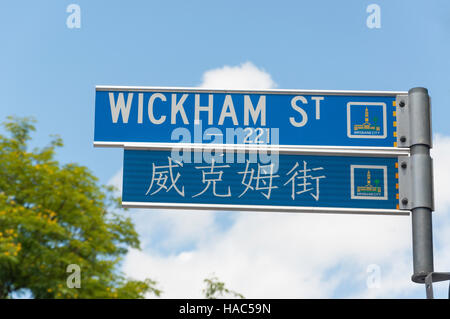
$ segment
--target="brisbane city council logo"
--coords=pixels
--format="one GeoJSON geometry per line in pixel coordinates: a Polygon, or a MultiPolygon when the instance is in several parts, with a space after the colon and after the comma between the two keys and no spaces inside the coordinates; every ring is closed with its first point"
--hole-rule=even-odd
{"type": "Polygon", "coordinates": [[[381,102],[349,102],[347,105],[347,135],[349,138],[382,139],[386,138],[387,134],[386,104],[381,102]]]}
{"type": "MultiPolygon", "coordinates": [[[[375,138],[382,139],[387,137],[386,104],[381,102],[349,102],[347,105],[347,134],[349,138],[375,138]]],[[[350,165],[351,189],[351,199],[364,199],[387,200],[387,166],[369,165],[350,165]]]]}

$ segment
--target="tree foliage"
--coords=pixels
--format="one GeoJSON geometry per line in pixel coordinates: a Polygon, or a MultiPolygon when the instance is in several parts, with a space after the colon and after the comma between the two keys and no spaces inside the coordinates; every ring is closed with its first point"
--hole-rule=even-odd
{"type": "Polygon", "coordinates": [[[161,292],[155,288],[155,282],[149,279],[142,281],[126,279],[117,267],[129,248],[139,248],[138,236],[130,219],[115,211],[120,201],[113,196],[113,188],[98,186],[98,180],[87,168],[73,163],[62,165],[55,159],[55,150],[63,145],[61,138],[54,137],[46,147],[29,150],[30,135],[35,128],[31,118],[9,118],[4,124],[9,136],[0,135],[0,298],[11,298],[16,292],[29,291],[36,298],[143,298],[146,293],[152,293],[158,296],[161,292]],[[71,264],[79,265],[81,272],[81,288],[70,288],[67,282],[68,275],[66,267],[71,264]]]}
{"type": "Polygon", "coordinates": [[[239,293],[229,289],[225,287],[225,283],[221,282],[216,276],[213,275],[208,278],[204,279],[204,283],[206,284],[206,288],[203,291],[205,298],[210,299],[216,299],[222,297],[226,297],[230,296],[232,297],[244,299],[243,295],[239,293]]]}

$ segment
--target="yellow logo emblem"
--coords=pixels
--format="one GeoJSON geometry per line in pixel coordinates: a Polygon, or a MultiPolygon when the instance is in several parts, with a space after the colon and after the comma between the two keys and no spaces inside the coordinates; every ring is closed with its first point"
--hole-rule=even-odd
{"type": "Polygon", "coordinates": [[[379,180],[375,180],[375,187],[371,182],[371,174],[369,169],[367,172],[367,184],[364,186],[359,186],[357,187],[357,191],[358,195],[377,196],[381,194],[382,190],[381,186],[377,186],[379,185],[379,180]]]}
{"type": "Polygon", "coordinates": [[[380,126],[376,124],[377,120],[378,119],[374,118],[374,124],[370,123],[369,118],[369,112],[367,107],[366,105],[365,112],[365,120],[363,124],[355,124],[354,127],[354,133],[357,134],[368,134],[373,133],[371,134],[376,134],[381,131],[380,130],[380,126]]]}

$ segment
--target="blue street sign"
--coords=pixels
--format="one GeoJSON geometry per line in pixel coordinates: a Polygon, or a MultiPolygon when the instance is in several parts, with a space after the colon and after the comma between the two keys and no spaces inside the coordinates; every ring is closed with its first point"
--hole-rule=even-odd
{"type": "Polygon", "coordinates": [[[260,146],[265,145],[277,145],[294,148],[303,146],[362,147],[397,147],[396,96],[405,92],[381,92],[293,91],[284,90],[250,91],[217,90],[177,88],[129,88],[97,87],[95,103],[95,128],[94,145],[99,146],[123,146],[128,143],[139,143],[146,147],[169,146],[184,144],[215,144],[260,146]]]}
{"type": "Polygon", "coordinates": [[[391,157],[365,157],[277,154],[273,156],[269,154],[235,153],[212,154],[199,151],[188,151],[181,154],[174,151],[156,150],[138,150],[124,149],[123,187],[122,204],[127,207],[193,208],[197,209],[295,211],[306,211],[403,214],[409,213],[398,209],[398,159],[391,157]]]}

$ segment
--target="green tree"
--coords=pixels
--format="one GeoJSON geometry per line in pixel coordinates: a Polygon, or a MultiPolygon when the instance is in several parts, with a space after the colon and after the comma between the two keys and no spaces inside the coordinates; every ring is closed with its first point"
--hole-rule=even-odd
{"type": "Polygon", "coordinates": [[[244,299],[243,295],[239,293],[229,289],[225,287],[225,283],[219,281],[219,279],[215,276],[213,275],[208,278],[204,279],[204,283],[206,284],[206,288],[202,290],[206,298],[209,299],[216,299],[220,297],[227,297],[227,295],[233,297],[244,299]]]}
{"type": "Polygon", "coordinates": [[[143,298],[146,293],[152,293],[159,297],[161,291],[155,288],[156,283],[149,279],[141,281],[127,279],[118,269],[118,265],[130,247],[139,249],[139,239],[131,220],[116,211],[121,201],[113,196],[113,187],[98,186],[98,180],[87,168],[73,163],[62,165],[55,160],[55,149],[63,145],[60,138],[54,137],[47,147],[29,150],[30,133],[36,129],[31,118],[9,118],[3,125],[9,133],[7,137],[0,134],[0,298],[10,298],[15,293],[26,291],[30,292],[34,298],[143,298]],[[69,288],[67,268],[71,263],[79,266],[81,278],[81,288],[69,288]]]}

